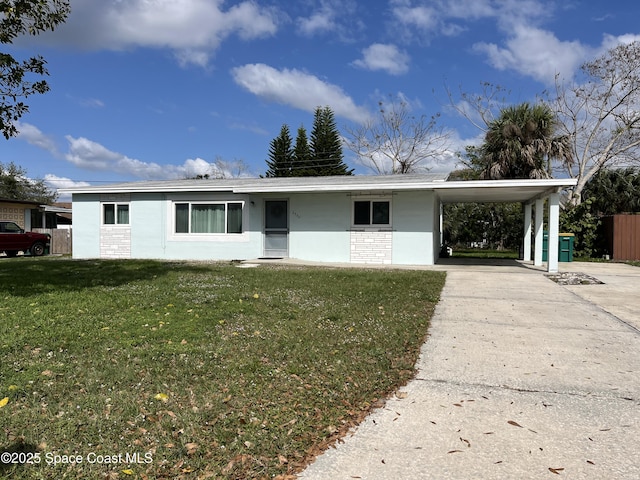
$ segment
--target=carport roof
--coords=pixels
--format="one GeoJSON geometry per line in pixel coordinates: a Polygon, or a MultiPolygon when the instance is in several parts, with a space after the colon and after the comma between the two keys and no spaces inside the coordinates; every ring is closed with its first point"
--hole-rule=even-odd
{"type": "Polygon", "coordinates": [[[386,192],[416,190],[434,190],[444,203],[471,202],[528,202],[577,184],[575,179],[513,180],[454,181],[446,182],[447,174],[426,174],[416,175],[408,175],[303,177],[253,178],[215,179],[196,179],[134,182],[106,185],[61,189],[60,193],[83,194],[202,192],[261,193],[287,193],[342,192],[352,193],[365,192],[386,192]]]}
{"type": "Polygon", "coordinates": [[[487,203],[498,203],[515,202],[528,203],[576,185],[577,179],[519,179],[517,180],[497,180],[463,181],[446,182],[436,186],[434,189],[443,203],[464,203],[468,202],[487,203]]]}

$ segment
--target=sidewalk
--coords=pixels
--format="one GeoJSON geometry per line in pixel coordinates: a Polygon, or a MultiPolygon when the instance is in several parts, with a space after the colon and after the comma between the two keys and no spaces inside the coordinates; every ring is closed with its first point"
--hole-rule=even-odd
{"type": "Polygon", "coordinates": [[[640,479],[640,303],[640,268],[608,264],[562,263],[561,271],[580,271],[604,281],[604,285],[560,286],[547,278],[544,271],[529,266],[447,265],[447,280],[419,360],[417,376],[382,408],[373,413],[343,442],[323,454],[299,476],[302,480],[381,479],[521,479],[554,478],[589,479],[595,478],[640,479]]]}

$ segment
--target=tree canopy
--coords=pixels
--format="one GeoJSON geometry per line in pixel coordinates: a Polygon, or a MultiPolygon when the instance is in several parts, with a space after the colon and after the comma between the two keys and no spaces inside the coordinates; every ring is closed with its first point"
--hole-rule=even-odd
{"type": "Polygon", "coordinates": [[[431,117],[424,115],[416,116],[412,114],[409,104],[403,96],[389,98],[388,102],[379,102],[378,115],[360,126],[347,130],[346,147],[352,151],[363,165],[373,170],[378,174],[403,174],[430,170],[429,161],[436,161],[448,147],[449,133],[437,125],[438,114],[431,117]]]}
{"type": "Polygon", "coordinates": [[[628,167],[626,168],[603,169],[593,176],[583,190],[583,199],[591,201],[591,208],[593,212],[599,215],[612,215],[622,213],[636,213],[640,212],[640,168],[628,167]]]}
{"type": "Polygon", "coordinates": [[[291,137],[288,125],[283,124],[279,135],[271,141],[268,156],[267,164],[268,168],[265,175],[267,177],[281,177],[296,176],[293,168],[294,162],[291,137]]]}
{"type": "Polygon", "coordinates": [[[556,160],[562,164],[569,164],[572,160],[569,137],[556,135],[557,121],[553,112],[548,105],[542,103],[531,105],[527,102],[518,105],[503,108],[498,118],[489,122],[483,145],[479,149],[480,161],[483,165],[482,177],[490,179],[517,178],[552,178],[552,161],[556,160]]]}
{"type": "Polygon", "coordinates": [[[0,162],[0,197],[13,200],[32,201],[47,204],[53,203],[57,197],[57,193],[48,188],[43,180],[39,179],[28,179],[26,170],[12,162],[6,165],[0,162]]]}
{"type": "Polygon", "coordinates": [[[570,203],[575,205],[580,203],[583,191],[590,179],[605,167],[637,164],[640,158],[639,152],[640,142],[640,40],[631,43],[618,45],[594,60],[584,64],[581,69],[582,77],[572,83],[567,84],[558,79],[553,107],[560,121],[565,134],[571,139],[575,162],[566,170],[570,175],[578,180],[570,203]]]}
{"type": "Polygon", "coordinates": [[[313,128],[309,139],[304,125],[298,128],[295,146],[293,146],[289,126],[285,124],[281,127],[280,134],[271,141],[265,177],[312,176],[343,175],[351,175],[353,171],[343,161],[341,138],[336,126],[333,111],[328,107],[317,107],[314,114],[313,128]]]}
{"type": "MultiPolygon", "coordinates": [[[[19,60],[7,53],[0,52],[0,130],[7,139],[18,134],[15,123],[30,109],[22,100],[32,94],[48,92],[49,86],[45,80],[32,81],[31,76],[41,77],[49,74],[43,56],[36,56],[23,60],[19,60]]],[[[0,0],[0,44],[10,44],[18,37],[22,35],[36,35],[48,30],[54,30],[57,26],[65,21],[70,11],[69,1],[59,0],[0,0]]]]}
{"type": "Polygon", "coordinates": [[[347,166],[343,161],[342,143],[340,135],[336,126],[335,117],[333,112],[329,106],[315,108],[313,127],[310,136],[310,142],[311,160],[307,174],[311,176],[342,175],[352,175],[353,169],[349,170],[347,166]]]}

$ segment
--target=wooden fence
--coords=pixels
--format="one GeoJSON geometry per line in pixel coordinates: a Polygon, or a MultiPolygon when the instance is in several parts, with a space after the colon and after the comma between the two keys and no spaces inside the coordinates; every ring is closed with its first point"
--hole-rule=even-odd
{"type": "Polygon", "coordinates": [[[640,214],[620,214],[611,216],[603,217],[603,225],[605,237],[606,247],[612,259],[619,260],[640,260],[640,214]]]}
{"type": "Polygon", "coordinates": [[[50,254],[72,254],[72,229],[49,229],[35,228],[34,231],[51,235],[51,239],[50,254]]]}

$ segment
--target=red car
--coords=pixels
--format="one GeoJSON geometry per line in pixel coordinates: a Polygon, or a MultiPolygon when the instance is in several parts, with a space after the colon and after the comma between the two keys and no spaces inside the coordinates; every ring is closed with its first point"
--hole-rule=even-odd
{"type": "Polygon", "coordinates": [[[50,235],[33,232],[26,232],[13,222],[4,221],[0,221],[0,253],[4,252],[9,257],[15,257],[19,251],[28,252],[34,256],[39,256],[43,255],[50,245],[50,235]]]}

